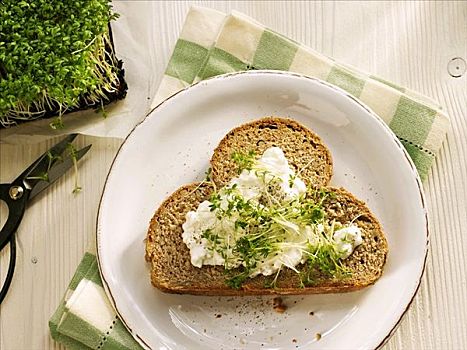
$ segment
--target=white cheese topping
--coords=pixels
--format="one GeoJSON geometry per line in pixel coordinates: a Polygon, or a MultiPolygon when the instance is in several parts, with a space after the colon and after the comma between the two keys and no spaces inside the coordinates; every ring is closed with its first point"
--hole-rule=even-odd
{"type": "MultiPolygon", "coordinates": [[[[282,201],[286,202],[306,195],[306,186],[290,167],[282,150],[276,146],[267,149],[259,159],[254,161],[251,169],[244,169],[239,176],[232,179],[226,187],[217,192],[219,209],[224,212],[228,210],[233,198],[241,198],[257,208],[266,208],[265,198],[275,202],[282,201]]],[[[239,211],[232,210],[229,215],[219,215],[219,210],[214,207],[212,201],[203,201],[196,210],[187,213],[182,236],[184,242],[190,250],[192,264],[197,267],[205,265],[223,265],[232,268],[247,265],[234,253],[235,245],[245,234],[244,227],[238,227],[239,211]],[[213,242],[224,244],[225,249],[219,251],[213,242]]],[[[307,256],[305,252],[308,246],[316,243],[317,235],[324,234],[325,227],[321,224],[304,225],[300,226],[293,222],[278,218],[273,218],[274,223],[281,229],[281,234],[286,238],[275,251],[275,253],[263,257],[256,265],[249,277],[253,277],[259,274],[270,275],[280,270],[283,265],[293,269],[299,264],[306,262],[307,256]]],[[[360,230],[355,224],[341,229],[334,232],[333,238],[336,247],[342,258],[347,258],[362,241],[360,230]]]]}
{"type": "Polygon", "coordinates": [[[362,244],[363,240],[361,235],[361,231],[359,227],[353,224],[349,225],[351,226],[345,227],[335,231],[333,237],[336,242],[338,251],[340,252],[342,260],[350,256],[355,248],[359,245],[362,244]]]}
{"type": "Polygon", "coordinates": [[[296,177],[294,171],[290,168],[287,160],[281,148],[277,147],[269,147],[255,163],[251,170],[243,170],[239,177],[233,178],[227,187],[230,187],[236,183],[238,190],[245,199],[256,199],[263,191],[269,182],[274,178],[279,179],[280,187],[288,200],[306,192],[306,186],[300,178],[296,177]]]}

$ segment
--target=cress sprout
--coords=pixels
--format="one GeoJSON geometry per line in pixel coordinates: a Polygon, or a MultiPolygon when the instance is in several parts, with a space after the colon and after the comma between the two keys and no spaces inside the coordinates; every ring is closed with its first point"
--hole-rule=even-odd
{"type": "Polygon", "coordinates": [[[62,114],[80,109],[100,107],[116,99],[124,97],[126,88],[120,61],[115,57],[109,24],[119,16],[112,12],[111,6],[107,0],[1,0],[0,5],[0,126],[7,127],[23,122],[43,117],[57,116],[51,123],[52,128],[63,128],[62,114]]]}

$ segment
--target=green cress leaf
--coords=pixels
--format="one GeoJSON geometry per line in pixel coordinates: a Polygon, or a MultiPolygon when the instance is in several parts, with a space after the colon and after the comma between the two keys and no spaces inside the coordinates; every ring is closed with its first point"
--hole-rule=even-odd
{"type": "Polygon", "coordinates": [[[255,161],[255,159],[256,153],[252,150],[251,149],[248,153],[244,153],[240,151],[234,151],[231,155],[232,160],[236,163],[238,170],[238,174],[239,174],[244,170],[251,170],[252,167],[255,161]]]}

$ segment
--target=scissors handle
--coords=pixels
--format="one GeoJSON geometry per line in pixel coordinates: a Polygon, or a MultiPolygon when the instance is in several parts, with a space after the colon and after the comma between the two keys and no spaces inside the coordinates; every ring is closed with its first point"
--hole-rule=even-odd
{"type": "Polygon", "coordinates": [[[16,244],[15,233],[20,223],[25,211],[27,201],[28,201],[30,190],[19,184],[13,183],[15,184],[0,184],[0,200],[5,202],[8,207],[8,218],[0,232],[0,251],[4,248],[7,243],[10,243],[10,259],[7,274],[0,292],[0,304],[2,303],[6,295],[11,284],[15,268],[16,258],[16,244]]]}
{"type": "Polygon", "coordinates": [[[16,262],[16,243],[15,234],[12,234],[9,241],[10,243],[10,258],[7,275],[6,276],[2,287],[0,291],[0,305],[1,305],[8,291],[11,284],[15,268],[16,262]]]}
{"type": "Polygon", "coordinates": [[[0,184],[0,199],[6,203],[8,207],[8,217],[3,227],[0,232],[0,250],[3,249],[14,235],[23,217],[28,199],[29,199],[30,190],[21,184],[14,184],[0,184]]]}

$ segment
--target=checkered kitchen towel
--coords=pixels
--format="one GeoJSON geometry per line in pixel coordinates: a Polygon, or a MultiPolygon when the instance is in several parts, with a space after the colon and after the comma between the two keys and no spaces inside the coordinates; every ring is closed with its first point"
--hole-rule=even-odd
{"type": "Polygon", "coordinates": [[[107,298],[100,278],[95,251],[90,251],[84,255],[70,283],[62,301],[49,322],[49,326],[52,338],[64,345],[69,349],[77,350],[92,349],[111,350],[142,349],[126,329],[115,313],[107,298]]]}
{"type": "MultiPolygon", "coordinates": [[[[409,152],[422,178],[426,178],[435,155],[445,136],[449,121],[435,103],[416,93],[336,62],[308,48],[290,40],[266,28],[252,19],[236,12],[229,15],[209,9],[195,7],[190,10],[154,102],[154,106],[172,94],[199,80],[225,73],[253,69],[270,69],[291,71],[322,79],[340,87],[361,100],[370,107],[390,126],[409,152]]],[[[91,252],[84,256],[58,309],[50,320],[51,336],[71,349],[140,349],[138,345],[124,327],[106,298],[100,279],[95,254],[91,252]]]]}
{"type": "Polygon", "coordinates": [[[195,82],[224,73],[254,69],[268,69],[294,72],[321,79],[340,87],[361,100],[385,121],[398,137],[407,150],[415,164],[422,180],[426,178],[432,162],[444,139],[449,122],[447,117],[436,103],[417,93],[337,62],[266,28],[252,19],[242,14],[235,12],[227,16],[223,13],[203,8],[192,8],[188,16],[169,63],[157,95],[154,101],[153,106],[172,94],[195,82]]]}

